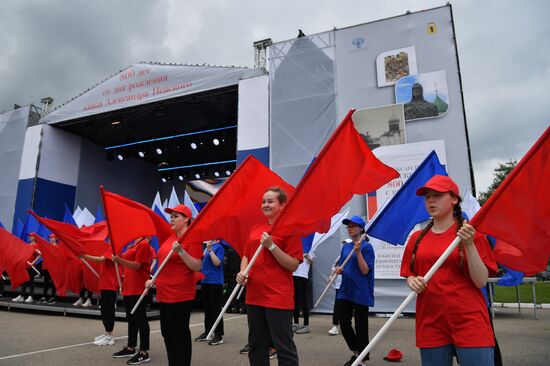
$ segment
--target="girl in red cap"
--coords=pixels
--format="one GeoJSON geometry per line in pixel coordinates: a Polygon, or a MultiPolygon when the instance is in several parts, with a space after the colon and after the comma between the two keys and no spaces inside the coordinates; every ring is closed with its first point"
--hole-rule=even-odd
{"type": "Polygon", "coordinates": [[[416,194],[425,196],[425,207],[433,219],[425,228],[412,234],[405,249],[401,269],[401,275],[407,278],[407,283],[410,289],[418,294],[416,305],[416,344],[420,349],[422,365],[452,365],[453,354],[455,350],[461,366],[480,365],[492,366],[494,355],[494,338],[484,299],[480,289],[485,286],[489,275],[496,273],[496,263],[488,242],[484,236],[476,233],[474,228],[463,220],[458,185],[448,177],[436,174],[416,194]],[[426,284],[423,277],[457,235],[462,240],[458,247],[449,257],[426,284]]]}
{"type": "Polygon", "coordinates": [[[131,311],[137,302],[144,288],[146,281],[149,279],[151,258],[150,254],[149,245],[150,237],[137,238],[134,243],[128,247],[121,257],[113,254],[112,261],[124,266],[124,279],[122,283],[122,288],[123,302],[125,307],[128,324],[128,341],[127,346],[120,351],[113,354],[113,358],[122,358],[131,357],[126,363],[133,366],[151,361],[148,353],[150,342],[150,329],[146,312],[146,302],[141,302],[133,315],[131,311]],[[139,353],[136,349],[138,331],[140,338],[140,342],[139,353]]]}
{"type": "Polygon", "coordinates": [[[241,260],[241,271],[237,275],[237,282],[247,286],[246,295],[247,314],[249,329],[248,342],[250,347],[248,355],[250,364],[256,366],[268,366],[271,340],[276,348],[279,365],[299,365],[296,346],[293,340],[292,325],[292,320],[294,305],[294,290],[292,274],[298,267],[303,258],[301,240],[297,237],[273,237],[267,233],[271,230],[271,225],[288,200],[286,194],[280,187],[271,187],[264,193],[261,208],[268,222],[256,225],[251,232],[241,260]],[[248,264],[248,259],[253,257],[259,242],[264,247],[248,276],[243,273],[248,264]]]}
{"type": "MultiPolygon", "coordinates": [[[[164,211],[170,214],[170,221],[173,233],[161,246],[157,254],[159,263],[163,263],[166,257],[170,255],[169,260],[159,274],[156,281],[157,299],[159,303],[161,330],[167,352],[169,366],[187,366],[191,364],[192,346],[189,324],[192,304],[196,294],[196,278],[194,273],[200,270],[202,254],[202,247],[197,243],[188,243],[180,244],[177,240],[188,228],[192,219],[191,210],[186,206],[181,204],[173,208],[168,208],[164,211]]],[[[150,287],[151,281],[147,281],[146,287],[150,287]]]]}

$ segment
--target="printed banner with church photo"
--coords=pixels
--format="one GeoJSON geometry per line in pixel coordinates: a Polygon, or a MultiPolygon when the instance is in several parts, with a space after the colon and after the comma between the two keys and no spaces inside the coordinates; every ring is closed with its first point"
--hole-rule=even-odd
{"type": "Polygon", "coordinates": [[[449,99],[446,75],[445,71],[435,71],[437,72],[422,73],[401,78],[395,85],[396,103],[403,103],[404,107],[404,115],[406,121],[429,118],[435,118],[446,114],[449,108],[449,99]]]}

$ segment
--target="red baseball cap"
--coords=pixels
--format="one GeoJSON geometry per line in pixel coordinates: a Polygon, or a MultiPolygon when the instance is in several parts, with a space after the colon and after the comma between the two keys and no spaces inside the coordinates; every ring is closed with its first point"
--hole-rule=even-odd
{"type": "Polygon", "coordinates": [[[171,212],[176,212],[181,214],[189,218],[192,218],[192,213],[190,208],[183,204],[180,204],[173,208],[166,208],[165,211],[166,213],[171,214],[173,213],[171,212]]]}
{"type": "Polygon", "coordinates": [[[435,191],[443,193],[447,192],[451,192],[459,197],[459,189],[457,185],[450,177],[441,175],[435,175],[427,181],[423,187],[417,189],[416,194],[422,196],[426,194],[426,189],[431,189],[435,191]]]}
{"type": "Polygon", "coordinates": [[[384,359],[385,360],[392,362],[396,362],[400,361],[403,357],[403,353],[397,349],[395,348],[390,350],[384,359]]]}

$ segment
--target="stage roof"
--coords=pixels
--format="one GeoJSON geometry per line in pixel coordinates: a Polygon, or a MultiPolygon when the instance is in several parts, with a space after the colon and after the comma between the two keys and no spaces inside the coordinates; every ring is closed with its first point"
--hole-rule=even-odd
{"type": "Polygon", "coordinates": [[[157,165],[159,169],[169,169],[166,174],[172,171],[177,174],[175,167],[206,164],[218,161],[234,160],[236,156],[236,145],[238,110],[238,80],[263,75],[265,71],[247,68],[137,63],[125,69],[59,107],[41,119],[41,123],[46,123],[85,138],[106,149],[111,158],[120,155],[124,158],[132,156],[147,160],[157,165]],[[163,154],[156,154],[157,149],[161,149],[163,154]],[[189,148],[193,142],[198,148],[189,148]]]}

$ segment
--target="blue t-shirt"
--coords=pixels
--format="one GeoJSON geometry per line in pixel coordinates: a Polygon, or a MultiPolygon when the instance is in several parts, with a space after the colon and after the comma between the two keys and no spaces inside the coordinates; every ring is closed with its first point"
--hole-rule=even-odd
{"type": "MultiPolygon", "coordinates": [[[[343,269],[341,286],[337,293],[337,300],[346,300],[370,307],[374,306],[374,261],[375,259],[373,247],[368,241],[362,241],[360,249],[363,257],[369,268],[369,272],[365,275],[360,271],[356,253],[353,253],[351,258],[343,269]]],[[[340,266],[353,248],[353,243],[344,243],[341,251],[340,258],[337,265],[340,266]]]]}
{"type": "Polygon", "coordinates": [[[224,272],[223,268],[224,260],[224,247],[219,243],[217,243],[212,246],[212,249],[216,256],[222,263],[216,267],[213,263],[209,253],[205,249],[204,256],[202,261],[201,272],[206,276],[200,283],[207,284],[224,284],[224,272]]]}

